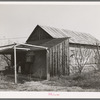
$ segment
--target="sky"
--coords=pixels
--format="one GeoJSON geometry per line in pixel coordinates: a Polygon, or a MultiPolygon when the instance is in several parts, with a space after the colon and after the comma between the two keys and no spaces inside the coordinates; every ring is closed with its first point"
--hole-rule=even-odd
{"type": "Polygon", "coordinates": [[[46,4],[33,4],[35,3],[29,4],[10,4],[0,3],[0,45],[3,45],[5,41],[6,44],[9,43],[16,41],[18,42],[22,41],[24,42],[29,36],[32,32],[36,25],[42,25],[49,26],[62,29],[66,29],[74,31],[88,33],[100,40],[100,5],[94,5],[96,4],[91,5],[89,4],[85,5],[75,4],[76,5],[68,4],[62,4],[56,5],[56,3],[54,4],[49,5],[48,3],[46,4]]]}

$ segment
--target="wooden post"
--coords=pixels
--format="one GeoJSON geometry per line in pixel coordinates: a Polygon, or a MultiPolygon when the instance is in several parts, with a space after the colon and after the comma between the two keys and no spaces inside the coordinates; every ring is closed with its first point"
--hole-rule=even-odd
{"type": "Polygon", "coordinates": [[[50,74],[49,61],[49,50],[47,50],[46,57],[46,61],[47,73],[47,80],[50,80],[50,74]]]}
{"type": "Polygon", "coordinates": [[[14,67],[15,79],[15,84],[17,84],[17,69],[16,66],[17,68],[16,61],[16,46],[14,46],[14,67]]]}

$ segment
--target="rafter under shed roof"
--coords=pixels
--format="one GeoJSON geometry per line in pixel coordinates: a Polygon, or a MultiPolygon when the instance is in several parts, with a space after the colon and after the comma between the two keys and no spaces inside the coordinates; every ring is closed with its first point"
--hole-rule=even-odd
{"type": "Polygon", "coordinates": [[[32,51],[37,50],[42,50],[47,49],[47,47],[35,45],[27,44],[21,44],[17,43],[19,44],[16,43],[8,45],[0,46],[0,54],[10,54],[14,52],[14,46],[16,46],[16,50],[19,52],[23,51],[34,50],[32,51]]]}

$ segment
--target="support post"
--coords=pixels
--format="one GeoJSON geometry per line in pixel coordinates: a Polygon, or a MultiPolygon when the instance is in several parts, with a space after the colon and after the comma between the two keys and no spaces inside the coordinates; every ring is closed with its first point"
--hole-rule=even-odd
{"type": "Polygon", "coordinates": [[[49,50],[47,49],[46,57],[46,61],[47,73],[47,80],[50,80],[50,74],[49,61],[49,50]]]}
{"type": "Polygon", "coordinates": [[[17,84],[17,71],[16,58],[16,46],[14,46],[14,68],[15,80],[15,84],[17,84]]]}

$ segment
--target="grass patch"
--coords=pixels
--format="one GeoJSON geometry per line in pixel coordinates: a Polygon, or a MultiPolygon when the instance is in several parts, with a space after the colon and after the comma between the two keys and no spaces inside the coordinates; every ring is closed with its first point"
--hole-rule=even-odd
{"type": "Polygon", "coordinates": [[[100,72],[98,71],[96,72],[87,73],[81,74],[76,74],[68,76],[61,76],[60,78],[56,77],[50,79],[52,80],[46,82],[46,81],[42,83],[49,85],[58,86],[59,86],[74,87],[72,86],[80,87],[84,89],[100,89],[100,72]]]}
{"type": "Polygon", "coordinates": [[[22,91],[67,91],[65,92],[70,91],[75,92],[79,91],[77,92],[82,91],[80,92],[84,91],[82,92],[86,91],[91,92],[91,91],[96,92],[100,91],[100,72],[98,71],[96,72],[87,73],[81,74],[76,74],[68,76],[61,76],[60,78],[56,77],[51,78],[51,80],[49,81],[45,80],[43,81],[35,81],[31,80],[31,81],[27,79],[27,78],[23,76],[19,76],[18,79],[18,84],[14,84],[14,76],[4,76],[0,77],[0,90],[7,90],[22,91]]]}

